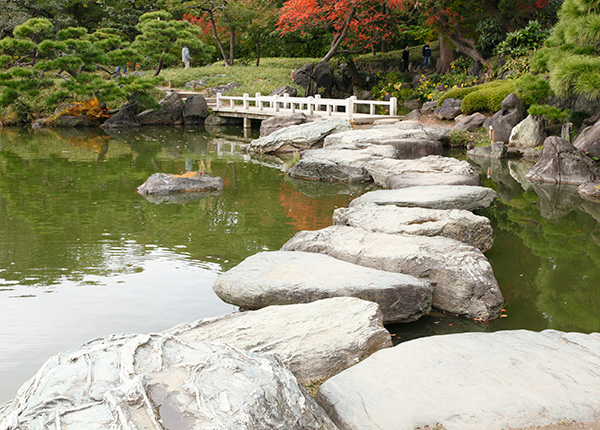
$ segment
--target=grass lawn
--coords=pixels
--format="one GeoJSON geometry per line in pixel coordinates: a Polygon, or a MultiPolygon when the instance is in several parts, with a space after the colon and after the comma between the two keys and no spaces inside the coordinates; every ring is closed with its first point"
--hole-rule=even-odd
{"type": "Polygon", "coordinates": [[[292,71],[310,62],[317,64],[320,59],[312,58],[263,58],[259,67],[252,64],[245,66],[237,64],[226,68],[220,62],[209,66],[193,67],[188,69],[178,68],[165,69],[159,74],[166,86],[170,81],[173,88],[183,88],[186,82],[194,80],[206,79],[208,86],[204,88],[197,88],[197,91],[202,92],[206,89],[220,85],[236,82],[241,86],[230,91],[226,94],[237,96],[247,93],[253,95],[257,92],[267,95],[277,88],[286,85],[297,88],[300,96],[304,96],[304,90],[293,83],[291,76],[292,71]]]}

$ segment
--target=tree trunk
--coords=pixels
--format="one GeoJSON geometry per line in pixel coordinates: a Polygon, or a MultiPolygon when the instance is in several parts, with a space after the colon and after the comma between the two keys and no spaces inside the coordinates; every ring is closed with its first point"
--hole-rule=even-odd
{"type": "Polygon", "coordinates": [[[483,65],[488,65],[489,63],[475,47],[475,42],[462,36],[458,31],[453,32],[449,27],[448,18],[442,15],[437,19],[443,34],[456,48],[460,52],[466,55],[476,61],[479,61],[483,65]]]}
{"type": "Polygon", "coordinates": [[[440,49],[440,57],[438,61],[437,68],[437,72],[440,74],[445,74],[449,72],[451,64],[454,58],[452,47],[450,42],[440,33],[438,36],[440,49]]]}
{"type": "Polygon", "coordinates": [[[217,28],[215,20],[213,11],[209,9],[202,9],[209,14],[209,15],[211,26],[213,33],[213,37],[215,40],[221,52],[222,56],[224,60],[224,64],[225,66],[229,66],[231,65],[226,54],[217,32],[217,28]]]}
{"type": "Polygon", "coordinates": [[[158,76],[164,65],[163,58],[161,57],[159,61],[158,65],[152,77],[154,77],[158,76]]]}
{"type": "Polygon", "coordinates": [[[260,64],[261,52],[261,45],[259,42],[255,42],[256,50],[256,65],[258,68],[260,64]]]}
{"type": "Polygon", "coordinates": [[[332,42],[331,47],[329,51],[321,61],[327,62],[335,55],[347,33],[351,22],[354,16],[356,10],[356,6],[354,3],[349,13],[345,20],[342,28],[338,34],[334,38],[332,42]]]}
{"type": "Polygon", "coordinates": [[[233,26],[230,26],[230,47],[229,60],[229,64],[232,65],[234,64],[235,46],[235,26],[231,25],[233,26]]]}

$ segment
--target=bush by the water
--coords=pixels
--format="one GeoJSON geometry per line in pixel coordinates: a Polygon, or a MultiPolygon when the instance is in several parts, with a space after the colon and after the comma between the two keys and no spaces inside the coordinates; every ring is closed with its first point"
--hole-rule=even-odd
{"type": "Polygon", "coordinates": [[[494,81],[475,87],[475,90],[465,95],[461,106],[463,113],[468,114],[476,112],[495,112],[499,110],[501,102],[505,98],[511,93],[515,91],[515,85],[516,81],[512,80],[508,80],[504,81],[494,81]]]}
{"type": "Polygon", "coordinates": [[[550,92],[550,85],[548,81],[540,77],[529,74],[525,74],[515,82],[515,93],[524,103],[527,106],[539,103],[545,100],[548,96],[550,92]]]}

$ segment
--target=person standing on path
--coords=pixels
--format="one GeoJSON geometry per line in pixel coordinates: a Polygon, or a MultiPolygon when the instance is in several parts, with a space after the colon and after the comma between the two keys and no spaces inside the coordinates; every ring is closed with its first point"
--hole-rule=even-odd
{"type": "Polygon", "coordinates": [[[420,68],[422,70],[424,66],[428,69],[430,68],[431,56],[431,50],[429,44],[429,42],[426,42],[422,49],[423,62],[421,63],[420,68]]]}
{"type": "Polygon", "coordinates": [[[409,59],[410,53],[408,44],[405,49],[402,53],[402,59],[401,72],[408,72],[409,70],[409,59]]]}
{"type": "Polygon", "coordinates": [[[186,69],[190,67],[190,63],[191,59],[190,53],[188,48],[187,45],[184,45],[182,49],[182,62],[183,62],[186,69]]]}

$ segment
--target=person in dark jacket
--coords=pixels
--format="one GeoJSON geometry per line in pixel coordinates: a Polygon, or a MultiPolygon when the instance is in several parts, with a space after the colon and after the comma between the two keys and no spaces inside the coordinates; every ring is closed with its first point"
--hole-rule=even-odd
{"type": "Polygon", "coordinates": [[[409,70],[409,56],[410,52],[409,50],[409,46],[406,46],[405,50],[402,53],[402,60],[401,71],[404,72],[408,72],[409,70]]]}
{"type": "Polygon", "coordinates": [[[422,70],[424,66],[428,69],[430,68],[431,56],[431,50],[428,42],[426,42],[422,49],[423,62],[421,63],[420,68],[422,70]]]}

